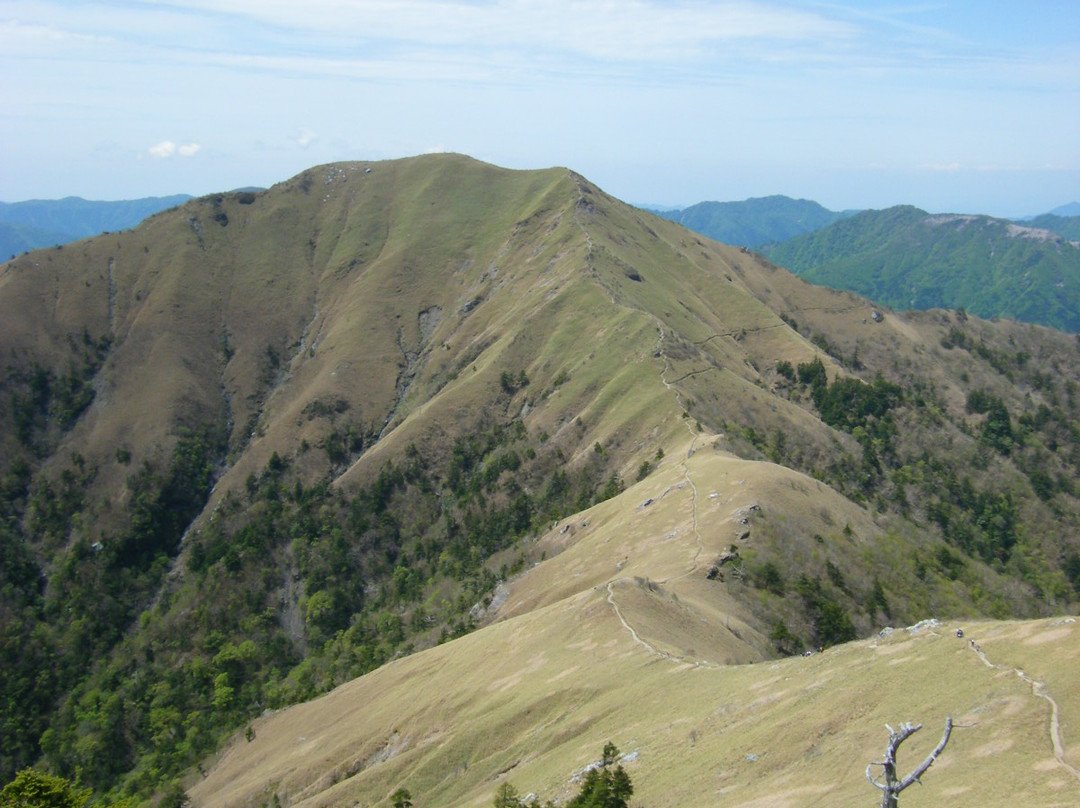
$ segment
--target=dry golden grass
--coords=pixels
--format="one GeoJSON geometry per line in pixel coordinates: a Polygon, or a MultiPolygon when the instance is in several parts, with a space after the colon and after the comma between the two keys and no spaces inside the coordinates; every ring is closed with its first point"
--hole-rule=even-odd
{"type": "Polygon", "coordinates": [[[1071,680],[1080,651],[1080,623],[1071,618],[1009,623],[946,623],[915,631],[903,629],[808,656],[773,661],[733,583],[705,580],[705,562],[731,543],[739,512],[753,504],[810,521],[824,507],[865,533],[872,526],[865,514],[813,482],[771,464],[742,461],[703,445],[688,458],[686,443],[651,478],[557,526],[539,542],[548,558],[515,580],[491,624],[470,635],[392,663],[317,700],[256,720],[254,741],[233,740],[207,778],[191,785],[196,806],[255,806],[273,798],[294,806],[385,805],[397,787],[409,788],[417,805],[486,806],[504,779],[547,800],[572,794],[575,776],[609,738],[632,757],[626,764],[635,784],[634,804],[653,807],[693,804],[736,806],[870,805],[878,798],[864,777],[865,766],[879,758],[887,739],[886,723],[923,722],[926,728],[901,749],[901,767],[913,767],[937,741],[946,715],[957,720],[952,740],[921,786],[904,793],[906,806],[1068,806],[1080,801],[1080,778],[1053,755],[1050,696],[1055,702],[1065,764],[1080,765],[1080,698],[1071,680]]]}

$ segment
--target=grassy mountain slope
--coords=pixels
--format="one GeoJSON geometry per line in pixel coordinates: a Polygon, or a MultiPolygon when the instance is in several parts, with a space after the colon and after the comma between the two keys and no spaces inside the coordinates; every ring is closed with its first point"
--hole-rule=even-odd
{"type": "Polygon", "coordinates": [[[903,309],[962,308],[987,318],[999,317],[1034,322],[1069,331],[1080,331],[1080,247],[1048,232],[982,216],[930,215],[913,207],[898,207],[880,211],[867,211],[818,231],[766,249],[769,258],[813,282],[854,291],[889,306],[903,309]]]}
{"type": "Polygon", "coordinates": [[[721,663],[761,661],[934,615],[1038,617],[1069,608],[1080,590],[1076,472],[1080,459],[1080,368],[1074,339],[1048,329],[933,312],[874,319],[869,301],[801,281],[757,256],[699,238],[680,226],[626,206],[566,169],[515,173],[449,154],[409,160],[320,166],[266,191],[211,196],[154,216],[134,230],[22,256],[0,269],[3,369],[0,551],[5,771],[37,759],[100,790],[151,795],[261,711],[306,700],[414,650],[447,648],[489,619],[534,621],[553,608],[580,622],[611,598],[652,651],[721,663]],[[540,561],[508,590],[499,587],[540,561]]]}
{"type": "Polygon", "coordinates": [[[817,203],[807,200],[797,200],[778,195],[736,202],[702,202],[683,209],[657,212],[661,216],[677,222],[696,232],[723,243],[753,247],[782,241],[817,230],[851,214],[829,211],[817,203]]]}
{"type": "MultiPolygon", "coordinates": [[[[418,804],[486,806],[504,781],[544,799],[566,800],[603,742],[613,739],[626,754],[637,803],[662,806],[714,801],[727,805],[864,804],[875,798],[862,772],[884,749],[886,724],[915,719],[927,726],[898,756],[905,773],[928,753],[949,714],[958,725],[944,754],[906,801],[913,804],[1066,806],[1080,795],[1074,743],[1062,761],[1053,756],[1053,731],[1073,737],[1080,713],[1069,671],[1080,652],[1080,639],[1074,618],[1021,623],[948,624],[840,646],[811,656],[739,666],[730,648],[754,640],[741,620],[707,621],[701,615],[740,607],[725,593],[697,591],[686,576],[655,582],[581,560],[612,556],[603,545],[632,534],[623,544],[660,554],[664,540],[604,505],[588,513],[589,525],[564,555],[580,550],[561,572],[599,573],[606,586],[583,580],[575,590],[453,642],[394,662],[313,702],[255,720],[250,741],[237,736],[208,776],[190,789],[195,805],[287,805],[389,804],[389,794],[405,786],[418,804]],[[976,640],[983,656],[953,633],[959,624],[976,640]]],[[[511,584],[511,599],[548,598],[543,572],[565,563],[558,555],[511,584]]],[[[720,472],[725,510],[746,495],[720,472]]],[[[717,472],[690,460],[685,473],[699,486],[717,472]]],[[[747,464],[728,460],[725,472],[739,474],[747,464]]],[[[633,500],[614,510],[633,513],[633,500]]],[[[668,560],[689,548],[681,541],[668,560]]]]}

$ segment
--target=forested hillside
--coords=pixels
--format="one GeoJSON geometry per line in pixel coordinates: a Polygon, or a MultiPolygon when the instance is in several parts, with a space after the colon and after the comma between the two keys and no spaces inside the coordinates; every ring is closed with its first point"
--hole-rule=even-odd
{"type": "Polygon", "coordinates": [[[1080,247],[1064,238],[1042,230],[984,216],[958,215],[931,215],[912,207],[899,207],[878,211],[867,211],[813,233],[764,249],[769,259],[814,283],[855,292],[895,309],[960,308],[985,318],[1008,318],[1045,325],[1071,332],[1080,331],[1080,247]]]}

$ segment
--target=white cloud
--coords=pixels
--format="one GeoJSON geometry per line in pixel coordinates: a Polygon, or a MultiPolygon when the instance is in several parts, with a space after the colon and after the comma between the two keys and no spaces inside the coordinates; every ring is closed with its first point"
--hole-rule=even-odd
{"type": "Polygon", "coordinates": [[[164,159],[171,157],[176,152],[176,143],[167,140],[158,143],[148,149],[149,154],[155,158],[164,159]]]}
{"type": "Polygon", "coordinates": [[[174,141],[168,140],[164,140],[148,148],[148,153],[152,156],[159,159],[168,159],[175,155],[183,157],[192,157],[198,153],[201,148],[200,144],[194,143],[190,143],[178,146],[174,141]]]}
{"type": "Polygon", "coordinates": [[[303,128],[296,138],[296,142],[300,147],[305,149],[313,143],[318,137],[317,133],[307,128],[303,128]]]}

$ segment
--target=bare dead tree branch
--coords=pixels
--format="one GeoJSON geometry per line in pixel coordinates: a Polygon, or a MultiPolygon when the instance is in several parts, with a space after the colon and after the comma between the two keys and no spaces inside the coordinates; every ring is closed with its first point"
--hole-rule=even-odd
{"type": "Polygon", "coordinates": [[[922,763],[905,778],[898,780],[896,772],[896,756],[899,746],[913,734],[922,728],[922,724],[905,723],[897,730],[886,724],[890,737],[883,761],[869,764],[866,770],[866,777],[871,784],[882,791],[881,808],[897,808],[899,793],[914,783],[920,782],[920,778],[929,768],[944,749],[950,737],[953,724],[951,717],[947,717],[943,735],[938,745],[922,763]],[[873,778],[872,770],[874,766],[882,766],[885,783],[873,778]]]}
{"type": "Polygon", "coordinates": [[[937,746],[919,766],[914,771],[901,781],[897,791],[901,791],[909,786],[914,782],[918,782],[920,778],[929,768],[944,749],[951,735],[952,723],[951,717],[947,717],[945,723],[943,735],[937,746]]]}

